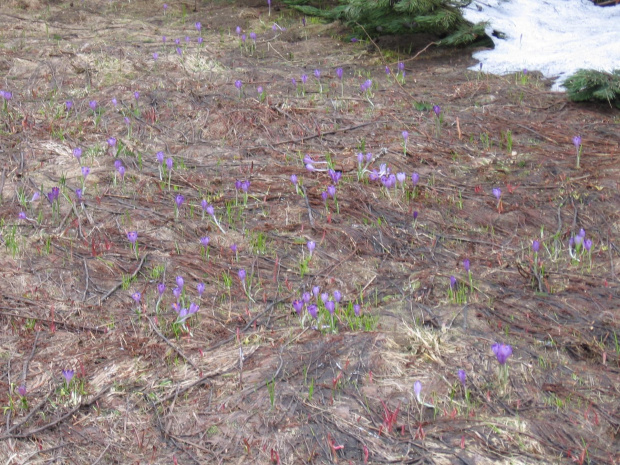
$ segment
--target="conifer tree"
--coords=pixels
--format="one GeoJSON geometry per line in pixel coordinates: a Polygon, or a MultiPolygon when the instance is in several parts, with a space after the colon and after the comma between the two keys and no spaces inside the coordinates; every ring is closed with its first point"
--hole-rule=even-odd
{"type": "Polygon", "coordinates": [[[615,70],[610,73],[594,70],[589,70],[581,69],[571,76],[564,82],[564,86],[567,90],[567,95],[570,100],[578,102],[583,101],[602,101],[620,108],[620,69],[615,70]]]}
{"type": "Polygon", "coordinates": [[[441,45],[461,45],[469,43],[485,36],[484,27],[482,23],[474,25],[466,21],[461,14],[460,7],[467,5],[470,1],[462,0],[340,0],[340,4],[330,9],[320,9],[312,5],[313,0],[284,0],[285,3],[307,15],[322,17],[331,20],[339,20],[352,29],[355,34],[362,35],[364,31],[372,37],[383,35],[394,35],[418,33],[430,33],[442,37],[441,45]]]}

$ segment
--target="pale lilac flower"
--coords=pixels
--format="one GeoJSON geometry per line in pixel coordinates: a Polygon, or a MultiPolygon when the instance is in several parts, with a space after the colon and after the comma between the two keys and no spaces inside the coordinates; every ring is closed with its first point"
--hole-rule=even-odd
{"type": "Polygon", "coordinates": [[[202,296],[205,290],[205,284],[203,283],[198,283],[197,286],[197,292],[199,296],[202,296]]]}
{"type": "Polygon", "coordinates": [[[200,46],[203,42],[203,38],[202,37],[199,37],[198,36],[197,41],[200,46]]]}
{"type": "Polygon", "coordinates": [[[310,302],[311,298],[311,297],[310,293],[306,292],[305,291],[302,295],[302,299],[306,304],[310,302]]]}
{"type": "Polygon", "coordinates": [[[242,30],[239,25],[238,27],[237,25],[236,30],[236,34],[239,35],[241,34],[242,30]]]}
{"type": "Polygon", "coordinates": [[[333,294],[334,301],[338,303],[341,301],[342,297],[341,291],[335,290],[333,294]]]}
{"type": "Polygon", "coordinates": [[[308,241],[307,243],[307,247],[310,253],[311,254],[312,254],[316,247],[316,243],[313,241],[308,241]]]}
{"type": "Polygon", "coordinates": [[[158,283],[157,287],[158,293],[161,297],[164,294],[166,287],[164,283],[158,283]]]}
{"type": "Polygon", "coordinates": [[[500,188],[493,188],[492,193],[493,191],[493,194],[499,202],[502,193],[500,188]]]}
{"type": "Polygon", "coordinates": [[[200,242],[203,247],[206,248],[208,247],[210,240],[211,239],[207,236],[203,236],[205,237],[200,238],[200,242]]]}
{"type": "Polygon", "coordinates": [[[300,300],[294,300],[292,304],[296,312],[300,317],[302,312],[304,303],[300,300]]]}
{"type": "Polygon", "coordinates": [[[40,198],[40,194],[39,191],[35,191],[33,194],[33,195],[30,200],[30,203],[32,203],[39,199],[40,198]]]}
{"type": "Polygon", "coordinates": [[[441,107],[437,105],[434,105],[433,108],[433,110],[436,116],[439,117],[441,113],[441,107]]]}
{"type": "Polygon", "coordinates": [[[113,147],[115,146],[117,142],[116,138],[112,137],[111,137],[107,139],[107,143],[109,147],[113,147]]]}
{"type": "Polygon", "coordinates": [[[332,185],[329,185],[327,188],[327,193],[329,197],[334,198],[336,194],[336,187],[332,185]]]}
{"type": "Polygon", "coordinates": [[[459,369],[458,372],[458,376],[460,381],[464,388],[466,385],[466,374],[465,370],[461,369],[459,369]]]}
{"type": "Polygon", "coordinates": [[[453,291],[455,289],[457,284],[457,280],[455,276],[450,276],[450,287],[453,291]]]}
{"type": "Polygon", "coordinates": [[[173,294],[177,300],[179,299],[182,293],[182,288],[178,287],[177,287],[173,289],[173,294]]]}
{"type": "Polygon", "coordinates": [[[164,153],[162,151],[158,151],[156,155],[156,158],[159,164],[162,165],[164,161],[164,153]]]}
{"type": "Polygon", "coordinates": [[[325,302],[325,307],[329,312],[332,317],[335,311],[335,305],[334,301],[328,300],[330,301],[325,302]]]}
{"type": "Polygon", "coordinates": [[[184,203],[185,199],[184,195],[178,194],[175,199],[175,202],[177,206],[177,208],[180,208],[183,203],[184,203]]]}
{"type": "Polygon", "coordinates": [[[397,173],[396,176],[397,181],[402,185],[406,179],[406,174],[403,172],[399,172],[401,173],[397,173]]]}
{"type": "Polygon", "coordinates": [[[422,385],[420,381],[419,380],[414,383],[414,393],[416,398],[420,403],[422,402],[420,397],[422,389],[422,385]]]}
{"type": "Polygon", "coordinates": [[[574,145],[576,149],[579,149],[581,145],[582,141],[581,137],[579,135],[575,135],[572,140],[574,145]]]}
{"type": "Polygon", "coordinates": [[[358,304],[354,304],[353,309],[354,309],[354,313],[356,317],[359,317],[361,312],[361,306],[358,304]]]}
{"type": "Polygon", "coordinates": [[[538,240],[534,240],[532,243],[532,249],[536,254],[539,251],[540,247],[540,242],[538,240]]]}
{"type": "Polygon", "coordinates": [[[323,201],[327,201],[328,197],[329,197],[327,192],[325,191],[324,190],[321,194],[321,199],[322,197],[323,201]]]}
{"type": "Polygon", "coordinates": [[[294,174],[292,174],[290,178],[291,183],[294,183],[292,184],[297,185],[298,181],[298,179],[296,175],[294,174]]]}
{"type": "Polygon", "coordinates": [[[181,48],[179,47],[177,47],[176,50],[177,54],[181,56],[182,56],[183,52],[181,48]]]}
{"type": "Polygon", "coordinates": [[[75,190],[75,194],[78,201],[82,201],[83,196],[83,192],[82,189],[78,188],[75,190]]]}
{"type": "Polygon", "coordinates": [[[190,315],[197,313],[199,309],[199,305],[195,303],[191,302],[190,305],[188,313],[190,315]]]}
{"type": "Polygon", "coordinates": [[[81,171],[84,178],[85,180],[87,176],[88,176],[90,172],[90,168],[85,166],[82,166],[81,171]]]}
{"type": "Polygon", "coordinates": [[[77,147],[73,149],[73,153],[74,157],[78,159],[78,161],[79,161],[82,155],[82,149],[78,147],[77,147]]]}
{"type": "Polygon", "coordinates": [[[591,248],[593,244],[593,243],[590,239],[586,239],[584,242],[584,247],[586,250],[586,251],[590,252],[591,248]]]}
{"type": "Polygon", "coordinates": [[[17,389],[18,394],[22,397],[25,397],[27,393],[27,390],[25,385],[20,385],[17,389]]]}
{"type": "Polygon", "coordinates": [[[251,40],[254,40],[252,41],[256,42],[257,36],[255,32],[251,32],[249,35],[251,40]]]}
{"type": "Polygon", "coordinates": [[[386,75],[389,75],[391,72],[390,68],[388,67],[390,66],[385,66],[385,71],[386,75]]]}
{"type": "Polygon", "coordinates": [[[195,25],[196,28],[199,33],[201,30],[201,24],[200,22],[196,22],[195,25]]]}
{"type": "Polygon", "coordinates": [[[127,232],[127,237],[130,242],[130,243],[135,244],[137,240],[138,236],[138,233],[135,231],[131,231],[127,232]]]}
{"type": "Polygon", "coordinates": [[[139,292],[134,292],[131,297],[136,303],[140,303],[141,299],[141,293],[139,292]]]}
{"type": "Polygon", "coordinates": [[[241,90],[242,85],[242,81],[240,80],[236,80],[235,83],[235,87],[239,90],[241,90]]]}
{"type": "Polygon", "coordinates": [[[409,135],[408,131],[404,130],[406,131],[402,131],[402,136],[405,142],[408,140],[409,135]]]}
{"type": "Polygon", "coordinates": [[[308,75],[304,74],[301,76],[301,80],[303,84],[306,84],[307,80],[307,76],[308,75]]]}
{"type": "Polygon", "coordinates": [[[318,286],[314,286],[312,289],[312,293],[316,299],[316,296],[317,298],[320,292],[320,287],[318,286]]]}
{"type": "Polygon", "coordinates": [[[184,281],[183,277],[179,275],[179,276],[176,277],[176,282],[177,286],[181,289],[183,289],[184,285],[184,281]]]}
{"type": "Polygon", "coordinates": [[[96,110],[97,106],[97,102],[94,100],[93,100],[89,102],[89,106],[93,111],[96,110]]]}
{"type": "Polygon", "coordinates": [[[72,109],[73,105],[73,101],[69,100],[65,102],[66,110],[68,111],[72,109]]]}
{"type": "Polygon", "coordinates": [[[140,96],[140,93],[138,91],[134,91],[133,95],[134,95],[135,100],[138,100],[140,96]]]}
{"type": "Polygon", "coordinates": [[[244,282],[246,278],[246,273],[245,269],[239,269],[238,274],[238,278],[239,276],[240,281],[244,282]]]}
{"type": "Polygon", "coordinates": [[[123,179],[126,172],[126,168],[122,165],[121,164],[118,168],[118,172],[121,179],[123,179]]]}
{"type": "Polygon", "coordinates": [[[412,173],[411,178],[413,185],[416,186],[419,181],[420,177],[418,173],[417,172],[413,172],[415,173],[412,173]]]}
{"type": "Polygon", "coordinates": [[[156,61],[158,58],[158,53],[156,52],[155,51],[152,55],[153,59],[156,61]]]}
{"type": "Polygon", "coordinates": [[[114,98],[111,100],[111,104],[112,103],[114,107],[116,107],[118,103],[116,98],[114,98]]]}
{"type": "Polygon", "coordinates": [[[173,159],[171,158],[167,158],[166,160],[166,164],[169,171],[170,170],[173,168],[173,159]]]}
{"type": "Polygon", "coordinates": [[[336,70],[336,74],[339,79],[342,80],[343,78],[343,69],[341,68],[337,68],[336,70]]]}
{"type": "Polygon", "coordinates": [[[245,43],[246,41],[246,34],[242,34],[241,37],[242,42],[245,43]]]}
{"type": "Polygon", "coordinates": [[[22,211],[20,211],[18,215],[18,218],[22,220],[26,220],[28,219],[26,213],[22,211]]]}
{"type": "Polygon", "coordinates": [[[320,297],[322,302],[325,303],[329,298],[329,294],[325,292],[326,293],[321,293],[320,297]]]}
{"type": "Polygon", "coordinates": [[[463,267],[467,273],[468,272],[470,271],[470,260],[466,258],[467,259],[464,259],[462,263],[463,263],[463,267]]]}

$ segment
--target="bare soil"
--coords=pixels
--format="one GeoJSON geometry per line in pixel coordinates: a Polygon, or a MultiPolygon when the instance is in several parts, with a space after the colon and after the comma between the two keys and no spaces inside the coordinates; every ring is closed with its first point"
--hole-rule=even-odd
{"type": "Polygon", "coordinates": [[[0,453],[2,463],[154,464],[225,463],[291,464],[366,463],[618,463],[620,454],[620,112],[605,106],[572,104],[534,72],[500,77],[469,71],[471,50],[436,49],[431,38],[348,42],[340,26],[307,21],[274,3],[270,17],[266,2],[214,2],[170,1],[164,14],[163,2],[103,0],[67,1],[11,0],[0,6],[0,89],[13,93],[0,112],[1,201],[0,404],[3,408],[0,453]],[[298,317],[291,303],[316,286],[326,293],[342,292],[331,329],[324,309],[320,321],[298,317]],[[369,168],[407,174],[404,186],[387,187],[358,173],[358,152],[374,154],[369,168]],[[198,303],[201,309],[182,326],[173,307],[177,275],[186,281],[181,304],[198,303]],[[327,172],[305,170],[305,154],[341,172],[335,200],[321,195],[333,182],[327,172]],[[494,343],[510,344],[513,352],[502,370],[491,348],[494,343]],[[583,228],[591,251],[570,244],[583,228]],[[78,147],[90,172],[85,181],[73,150],[78,147]],[[212,204],[221,228],[201,208],[203,198],[212,204]],[[175,163],[171,172],[155,158],[160,150],[175,163]],[[582,136],[580,168],[572,138],[582,136]],[[130,231],[138,232],[137,255],[127,239],[130,231]],[[399,60],[406,64],[404,81],[395,77],[399,60]],[[251,181],[247,198],[234,181],[251,181]],[[368,96],[359,87],[369,78],[374,84],[368,96]],[[59,201],[47,200],[53,187],[59,187],[59,201]],[[244,46],[234,29],[239,25],[247,36],[244,46]],[[294,173],[302,186],[297,193],[289,178],[294,173]],[[127,170],[122,178],[114,164],[118,159],[127,170]],[[310,260],[306,242],[317,243],[310,260]],[[61,370],[75,371],[68,384],[61,370]],[[81,203],[74,192],[85,185],[81,203]],[[167,285],[160,299],[157,283],[167,285]],[[441,106],[440,121],[431,106],[441,106]],[[420,398],[412,387],[421,381],[420,398]],[[461,385],[458,369],[468,376],[461,385]]]}

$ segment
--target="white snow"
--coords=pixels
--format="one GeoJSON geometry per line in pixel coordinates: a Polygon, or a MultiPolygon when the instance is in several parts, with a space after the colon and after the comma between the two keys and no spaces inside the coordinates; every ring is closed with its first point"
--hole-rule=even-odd
{"type": "MultiPolygon", "coordinates": [[[[466,19],[474,23],[489,21],[486,31],[495,43],[495,49],[477,52],[473,56],[482,63],[482,71],[500,75],[523,71],[539,71],[546,77],[555,79],[553,90],[560,90],[564,80],[581,68],[608,71],[620,68],[620,6],[598,7],[588,0],[475,0],[462,11],[466,19]],[[505,40],[491,36],[494,30],[507,35],[505,40]]],[[[479,66],[470,68],[478,70],[479,66]]]]}

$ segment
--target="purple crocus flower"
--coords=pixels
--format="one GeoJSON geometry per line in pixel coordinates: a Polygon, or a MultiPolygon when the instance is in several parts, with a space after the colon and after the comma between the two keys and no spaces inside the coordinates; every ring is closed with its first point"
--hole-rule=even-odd
{"type": "Polygon", "coordinates": [[[203,247],[206,248],[208,247],[210,240],[211,239],[207,236],[203,236],[205,237],[200,238],[200,242],[203,247]]]}
{"type": "Polygon", "coordinates": [[[126,172],[126,168],[122,165],[120,165],[117,170],[118,170],[119,176],[123,179],[126,172]]]}
{"type": "Polygon", "coordinates": [[[58,200],[60,191],[59,187],[53,187],[51,191],[48,195],[48,198],[50,198],[52,202],[56,200],[58,200]]]}
{"type": "Polygon", "coordinates": [[[315,69],[314,71],[314,75],[317,79],[321,79],[320,78],[321,73],[319,69],[315,69]]]}
{"type": "Polygon", "coordinates": [[[405,142],[408,140],[409,135],[408,131],[404,130],[406,131],[402,131],[402,136],[405,142]]]}
{"type": "Polygon", "coordinates": [[[343,78],[343,69],[341,68],[337,68],[336,70],[336,74],[339,79],[342,80],[343,78]]]}
{"type": "Polygon", "coordinates": [[[87,176],[88,176],[90,172],[90,168],[85,166],[82,166],[81,171],[84,178],[85,180],[87,176]]]}
{"type": "Polygon", "coordinates": [[[140,303],[141,297],[141,293],[139,292],[134,292],[131,297],[136,303],[140,303]]]}
{"type": "Polygon", "coordinates": [[[198,283],[197,286],[197,292],[199,296],[202,296],[205,290],[205,284],[203,283],[198,283]]]}
{"type": "Polygon", "coordinates": [[[465,370],[461,369],[459,369],[458,372],[458,376],[460,381],[464,388],[466,385],[466,374],[465,370]]]}
{"type": "Polygon", "coordinates": [[[173,168],[173,159],[171,158],[167,158],[166,161],[166,165],[169,171],[170,170],[173,168]]]}
{"type": "Polygon", "coordinates": [[[182,289],[179,287],[177,287],[173,289],[173,294],[177,300],[179,299],[182,293],[182,289]]]}
{"type": "Polygon", "coordinates": [[[73,154],[78,160],[79,161],[82,155],[82,149],[78,147],[77,147],[73,149],[73,154]]]}
{"type": "Polygon", "coordinates": [[[310,302],[311,298],[311,297],[310,293],[306,292],[305,291],[302,295],[302,299],[306,304],[310,302]]]}
{"type": "Polygon", "coordinates": [[[235,87],[239,90],[241,90],[242,85],[242,81],[240,80],[236,80],[234,86],[235,84],[235,87]]]}
{"type": "Polygon", "coordinates": [[[582,228],[581,228],[578,234],[580,237],[585,238],[586,234],[585,230],[582,228]]]}
{"type": "Polygon", "coordinates": [[[180,39],[178,38],[175,39],[175,44],[178,45],[180,45],[180,39]]]}
{"type": "Polygon", "coordinates": [[[329,169],[328,173],[334,184],[338,184],[338,183],[342,176],[342,172],[340,171],[336,171],[332,169],[329,169]]]}
{"type": "Polygon", "coordinates": [[[230,247],[230,250],[234,253],[235,253],[236,255],[238,248],[236,244],[232,244],[230,247]]]}
{"type": "Polygon", "coordinates": [[[303,84],[306,84],[307,80],[307,76],[308,75],[304,74],[301,76],[301,80],[303,84]]]}
{"type": "Polygon", "coordinates": [[[318,314],[318,308],[316,305],[312,304],[313,305],[309,305],[307,308],[308,313],[315,319],[317,318],[318,314]]]}
{"type": "Polygon", "coordinates": [[[312,294],[313,294],[315,298],[319,295],[320,291],[320,287],[318,286],[314,286],[312,289],[312,294]]]}
{"type": "Polygon", "coordinates": [[[512,348],[510,345],[497,343],[492,345],[492,349],[500,365],[504,365],[509,357],[512,353],[512,348]]]}
{"type": "Polygon", "coordinates": [[[203,43],[203,39],[202,37],[198,37],[197,41],[199,45],[203,43]]]}
{"type": "Polygon", "coordinates": [[[338,303],[341,301],[342,297],[341,291],[335,290],[333,294],[334,301],[338,303]]]}
{"type": "Polygon", "coordinates": [[[21,211],[20,211],[18,215],[18,218],[22,220],[27,220],[27,216],[25,212],[21,211]]]}
{"type": "Polygon", "coordinates": [[[455,276],[450,276],[450,288],[454,290],[456,288],[457,282],[457,278],[456,280],[455,276]]]}
{"type": "Polygon", "coordinates": [[[325,191],[324,190],[321,194],[321,199],[322,197],[323,201],[327,201],[328,197],[329,197],[327,192],[325,191]]]}
{"type": "Polygon", "coordinates": [[[533,252],[537,253],[539,251],[540,247],[540,242],[538,240],[534,240],[532,243],[532,248],[533,252]]]}
{"type": "Polygon", "coordinates": [[[127,237],[130,242],[130,243],[135,244],[137,240],[138,236],[138,233],[135,231],[131,231],[127,232],[127,237]]]}
{"type": "Polygon", "coordinates": [[[390,68],[388,67],[390,66],[385,66],[385,71],[386,75],[389,75],[391,72],[390,68]]]}
{"type": "Polygon", "coordinates": [[[305,28],[306,24],[306,17],[304,17],[306,16],[302,17],[302,24],[305,28]]]}
{"type": "Polygon", "coordinates": [[[190,315],[197,313],[199,309],[199,305],[195,303],[191,302],[190,305],[188,313],[190,315]]]}
{"type": "Polygon", "coordinates": [[[336,187],[332,185],[329,185],[327,188],[327,193],[329,197],[334,198],[336,194],[336,187]]]}
{"type": "Polygon", "coordinates": [[[399,62],[397,66],[399,71],[404,71],[405,67],[405,64],[403,62],[399,62]]]}
{"type": "Polygon", "coordinates": [[[467,259],[464,259],[462,263],[463,263],[463,267],[467,273],[468,272],[470,271],[470,260],[466,258],[467,259]]]}
{"type": "Polygon", "coordinates": [[[107,139],[107,143],[109,147],[113,147],[115,146],[117,142],[116,138],[112,137],[111,137],[107,139]]]}
{"type": "Polygon", "coordinates": [[[294,174],[292,174],[290,178],[291,183],[294,183],[292,184],[297,185],[298,181],[298,179],[296,175],[294,174]]]}
{"type": "Polygon", "coordinates": [[[246,34],[242,34],[241,37],[242,42],[245,43],[246,41],[246,34]]]}
{"type": "Polygon", "coordinates": [[[181,48],[179,47],[177,47],[176,50],[177,54],[181,56],[182,56],[183,52],[181,48]]]}
{"type": "Polygon", "coordinates": [[[184,285],[184,278],[180,275],[176,277],[176,282],[177,286],[181,289],[183,289],[184,285]]]}
{"type": "Polygon", "coordinates": [[[0,96],[7,100],[7,101],[12,99],[12,92],[8,91],[0,91],[0,96]]]}
{"type": "Polygon", "coordinates": [[[402,185],[404,182],[406,178],[406,174],[403,172],[399,173],[397,173],[396,176],[397,181],[402,185]]]}
{"type": "Polygon", "coordinates": [[[246,273],[245,269],[239,269],[238,274],[239,280],[243,282],[245,281],[246,277],[246,273]]]}
{"type": "Polygon", "coordinates": [[[359,39],[357,38],[351,38],[351,42],[352,42],[354,43],[359,41],[359,39]]]}
{"type": "Polygon", "coordinates": [[[577,150],[580,148],[582,141],[581,137],[578,135],[577,135],[573,137],[572,141],[574,145],[577,150]]]}
{"type": "Polygon", "coordinates": [[[78,201],[82,201],[83,193],[82,189],[78,188],[75,190],[75,194],[78,201]]]}
{"type": "Polygon", "coordinates": [[[237,25],[236,30],[236,34],[239,35],[241,34],[242,30],[239,25],[238,27],[237,25]]]}
{"type": "Polygon", "coordinates": [[[254,40],[252,41],[256,42],[257,36],[255,32],[251,32],[249,35],[251,40],[254,40]]]}
{"type": "Polygon", "coordinates": [[[97,102],[94,100],[93,100],[89,102],[89,106],[93,111],[96,110],[97,106],[97,102]]]}
{"type": "Polygon", "coordinates": [[[134,91],[134,95],[133,93],[135,100],[138,100],[140,96],[140,93],[138,91],[134,91]]]}
{"type": "Polygon", "coordinates": [[[502,193],[500,188],[493,188],[492,192],[494,196],[495,196],[498,201],[500,200],[501,196],[502,193]]]}
{"type": "Polygon", "coordinates": [[[296,312],[300,317],[302,312],[304,303],[300,300],[294,300],[292,304],[296,312]]]}
{"type": "Polygon", "coordinates": [[[586,250],[586,251],[590,252],[591,248],[593,244],[593,243],[590,239],[586,239],[584,242],[584,247],[586,250]]]}
{"type": "Polygon", "coordinates": [[[158,293],[161,297],[164,294],[166,287],[164,283],[158,283],[157,287],[158,293]]]}
{"type": "Polygon", "coordinates": [[[419,214],[418,211],[414,211],[413,213],[413,217],[414,221],[417,220],[418,214],[419,214]]]}
{"type": "Polygon", "coordinates": [[[354,304],[353,309],[354,309],[354,313],[356,317],[359,317],[361,312],[361,306],[358,304],[354,304]]]}
{"type": "Polygon", "coordinates": [[[74,370],[62,370],[62,375],[65,379],[66,383],[69,384],[74,375],[74,370]]]}
{"type": "Polygon", "coordinates": [[[158,54],[159,53],[155,52],[152,55],[154,61],[155,59],[155,62],[158,58],[158,54]]]}
{"type": "Polygon", "coordinates": [[[165,2],[163,5],[164,13],[168,8],[168,6],[165,2]]]}
{"type": "Polygon", "coordinates": [[[65,102],[66,110],[68,111],[72,109],[73,105],[73,101],[69,100],[65,102]]]}
{"type": "Polygon", "coordinates": [[[433,108],[433,110],[436,116],[439,117],[441,113],[441,107],[437,105],[434,105],[433,108]]]}
{"type": "Polygon", "coordinates": [[[575,236],[574,237],[574,244],[577,245],[581,245],[583,242],[583,237],[579,235],[575,236]]]}
{"type": "Polygon", "coordinates": [[[335,305],[334,301],[328,300],[330,301],[325,302],[325,307],[329,312],[332,317],[335,311],[335,305]]]}
{"type": "Polygon", "coordinates": [[[310,253],[311,254],[312,254],[316,247],[316,243],[313,241],[308,241],[307,243],[307,247],[310,253]]]}
{"type": "Polygon", "coordinates": [[[17,389],[18,394],[22,397],[25,397],[27,393],[27,390],[25,385],[20,385],[17,389]]]}
{"type": "Polygon", "coordinates": [[[413,172],[415,173],[412,173],[411,178],[413,185],[416,186],[419,181],[420,177],[418,173],[417,172],[413,172]]]}
{"type": "Polygon", "coordinates": [[[162,35],[162,40],[164,44],[166,43],[167,39],[165,35],[163,37],[162,35]]]}
{"type": "Polygon", "coordinates": [[[325,303],[327,302],[329,298],[329,294],[325,292],[323,293],[321,293],[320,297],[322,302],[325,303]]]}
{"type": "Polygon", "coordinates": [[[164,153],[162,151],[158,151],[156,155],[156,158],[159,164],[162,165],[164,161],[164,153]]]}
{"type": "Polygon", "coordinates": [[[177,208],[180,208],[183,203],[184,203],[185,199],[186,198],[182,195],[180,194],[176,196],[175,201],[177,208]]]}
{"type": "Polygon", "coordinates": [[[195,25],[196,28],[199,33],[201,30],[201,24],[200,22],[196,22],[195,25]]]}
{"type": "Polygon", "coordinates": [[[291,82],[294,87],[298,86],[297,85],[297,82],[295,78],[291,78],[291,82]]]}

